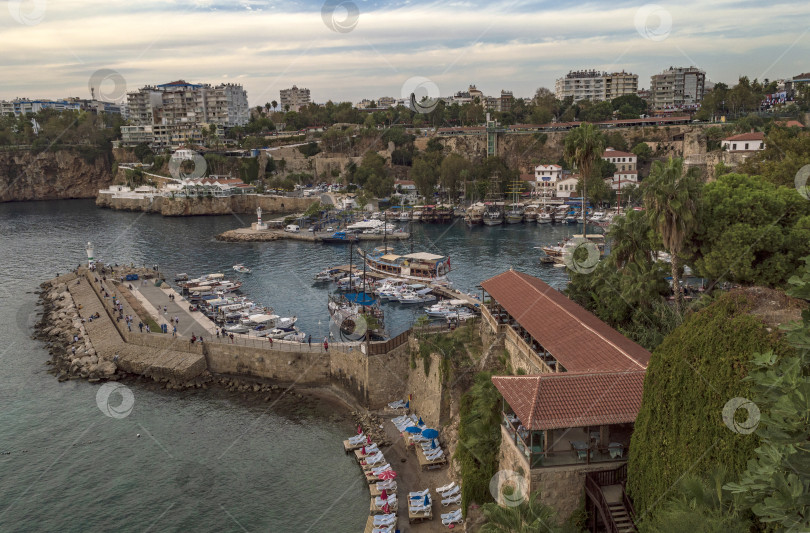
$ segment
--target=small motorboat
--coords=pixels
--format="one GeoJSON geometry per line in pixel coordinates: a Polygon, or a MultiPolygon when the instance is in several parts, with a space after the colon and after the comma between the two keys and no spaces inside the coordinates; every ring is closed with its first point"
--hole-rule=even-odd
{"type": "Polygon", "coordinates": [[[235,324],[237,325],[230,326],[225,328],[226,332],[231,333],[246,333],[251,330],[250,329],[249,327],[243,324],[235,324]]]}
{"type": "Polygon", "coordinates": [[[188,281],[189,277],[187,273],[178,273],[173,281],[178,282],[188,281]]]}
{"type": "Polygon", "coordinates": [[[243,264],[237,264],[233,266],[233,270],[242,273],[249,273],[253,272],[247,267],[243,264]]]}
{"type": "Polygon", "coordinates": [[[281,340],[298,342],[302,343],[306,341],[306,334],[302,332],[297,332],[295,333],[291,333],[285,336],[281,340]]]}

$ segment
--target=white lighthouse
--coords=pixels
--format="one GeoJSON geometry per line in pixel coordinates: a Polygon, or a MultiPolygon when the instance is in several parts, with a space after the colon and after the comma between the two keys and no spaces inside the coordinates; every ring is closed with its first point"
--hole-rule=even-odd
{"type": "Polygon", "coordinates": [[[88,266],[92,266],[95,262],[94,253],[94,248],[92,243],[88,241],[85,247],[85,250],[87,254],[88,262],[88,266]]]}
{"type": "Polygon", "coordinates": [[[267,224],[262,221],[262,210],[260,206],[258,206],[256,211],[257,215],[257,222],[253,224],[253,229],[256,230],[267,230],[267,224]]]}

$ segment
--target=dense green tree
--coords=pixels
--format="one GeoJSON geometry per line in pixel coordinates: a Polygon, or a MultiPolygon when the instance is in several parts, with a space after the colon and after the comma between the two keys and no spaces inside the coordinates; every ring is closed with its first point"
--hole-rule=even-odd
{"type": "Polygon", "coordinates": [[[753,175],[758,175],[774,184],[794,187],[796,174],[804,166],[810,164],[810,136],[802,134],[794,128],[789,129],[776,126],[770,129],[765,139],[765,149],[755,154],[738,167],[738,172],[753,175]]]}
{"type": "Polygon", "coordinates": [[[588,122],[598,122],[612,119],[613,107],[611,103],[607,101],[595,102],[591,102],[587,100],[584,100],[579,103],[581,110],[579,116],[580,119],[588,122]]]}
{"type": "Polygon", "coordinates": [[[410,177],[414,182],[420,195],[428,198],[432,197],[439,179],[439,171],[441,160],[441,156],[439,152],[429,152],[418,156],[414,160],[410,170],[410,177]]]}
{"type": "Polygon", "coordinates": [[[793,188],[776,186],[756,176],[737,174],[725,174],[705,186],[702,198],[698,205],[697,229],[688,246],[696,272],[709,279],[780,287],[800,265],[802,258],[810,253],[810,203],[793,188]]]}
{"type": "Polygon", "coordinates": [[[652,150],[649,145],[645,142],[641,142],[632,148],[631,152],[638,157],[638,165],[642,165],[650,160],[652,156],[652,150]]]}
{"type": "Polygon", "coordinates": [[[377,153],[372,151],[368,151],[364,155],[359,166],[357,166],[353,176],[359,185],[363,186],[366,180],[372,175],[378,175],[382,176],[387,174],[386,167],[386,162],[384,158],[377,153]]]}
{"type": "Polygon", "coordinates": [[[754,298],[741,291],[723,294],[714,302],[698,312],[688,313],[681,324],[654,349],[646,373],[642,401],[631,440],[628,468],[628,491],[634,502],[638,514],[656,513],[662,498],[686,472],[708,472],[718,465],[725,465],[731,479],[736,479],[759,444],[759,438],[754,434],[742,434],[731,431],[722,421],[723,410],[728,401],[736,397],[751,398],[751,383],[742,380],[749,373],[751,353],[772,350],[782,355],[792,350],[780,336],[750,312],[755,305],[754,298]]]}
{"type": "Polygon", "coordinates": [[[682,291],[680,284],[680,260],[683,249],[695,229],[697,220],[696,211],[702,187],[699,176],[699,170],[693,167],[684,172],[683,160],[670,158],[667,162],[656,161],[653,165],[650,175],[645,181],[643,190],[644,204],[652,226],[660,237],[664,247],[671,255],[671,269],[676,309],[681,307],[682,291]]]}
{"type": "Polygon", "coordinates": [[[394,178],[384,175],[374,174],[369,177],[364,186],[364,190],[374,197],[377,198],[385,198],[391,195],[394,191],[394,178]]]}
{"type": "Polygon", "coordinates": [[[465,179],[470,175],[472,168],[472,164],[466,159],[457,153],[452,153],[444,158],[440,166],[440,184],[451,200],[455,199],[457,192],[465,179]]]}
{"type": "Polygon", "coordinates": [[[628,94],[613,99],[611,102],[613,110],[619,111],[620,117],[618,118],[629,119],[639,118],[641,114],[646,114],[648,103],[636,94],[628,94]]]}
{"type": "MultiPolygon", "coordinates": [[[[755,355],[753,359],[754,368],[746,379],[752,388],[752,400],[759,410],[760,416],[755,432],[761,441],[760,447],[756,449],[756,457],[750,460],[739,481],[728,484],[724,487],[742,498],[759,520],[780,531],[810,531],[810,310],[804,309],[801,322],[789,328],[785,339],[795,349],[787,354],[771,351],[755,355]]],[[[791,278],[792,287],[787,294],[810,301],[810,256],[800,274],[791,278]]]]}

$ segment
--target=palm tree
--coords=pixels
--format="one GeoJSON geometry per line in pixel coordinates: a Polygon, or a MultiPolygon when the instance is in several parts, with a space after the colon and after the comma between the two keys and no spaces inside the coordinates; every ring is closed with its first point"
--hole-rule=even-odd
{"type": "Polygon", "coordinates": [[[550,507],[539,500],[539,492],[534,492],[519,505],[509,507],[501,506],[496,503],[487,503],[482,506],[483,513],[487,521],[480,529],[480,533],[562,533],[571,529],[566,526],[558,525],[555,511],[550,507]]]}
{"type": "Polygon", "coordinates": [[[605,147],[605,141],[604,137],[593,124],[585,122],[566,136],[564,143],[564,157],[577,168],[581,174],[583,198],[582,203],[582,212],[583,234],[586,234],[586,210],[587,192],[585,184],[591,173],[595,161],[603,155],[605,147]]]}
{"type": "Polygon", "coordinates": [[[278,106],[278,102],[274,100],[272,101],[271,102],[272,108],[275,110],[278,106]]]}
{"type": "Polygon", "coordinates": [[[271,103],[270,102],[266,102],[268,103],[265,103],[264,107],[266,111],[268,114],[271,107],[271,103]]]}
{"type": "Polygon", "coordinates": [[[632,210],[621,216],[616,218],[608,231],[608,235],[611,240],[611,247],[610,260],[619,268],[624,268],[630,263],[634,263],[640,266],[646,266],[652,263],[654,256],[653,239],[650,234],[652,230],[648,219],[642,212],[632,210]]]}
{"type": "Polygon", "coordinates": [[[698,169],[693,167],[684,172],[683,160],[679,158],[671,158],[666,162],[656,161],[653,165],[649,177],[645,180],[643,193],[644,203],[651,226],[659,235],[665,248],[671,256],[671,266],[676,309],[680,310],[682,295],[679,277],[679,256],[687,240],[695,228],[697,202],[701,189],[698,169]]]}

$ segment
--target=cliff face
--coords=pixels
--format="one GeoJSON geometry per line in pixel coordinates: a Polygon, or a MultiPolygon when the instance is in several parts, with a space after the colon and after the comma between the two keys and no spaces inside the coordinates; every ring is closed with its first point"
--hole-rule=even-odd
{"type": "Polygon", "coordinates": [[[105,157],[97,157],[93,162],[88,162],[78,154],[68,151],[46,152],[37,155],[29,151],[9,152],[0,151],[0,202],[16,201],[62,199],[77,198],[95,198],[99,189],[107,187],[112,183],[111,162],[105,157]]]}

